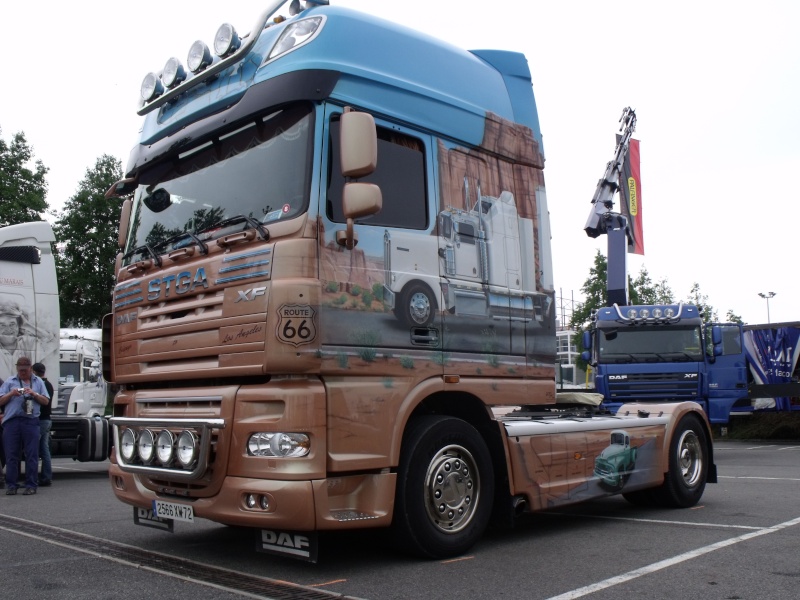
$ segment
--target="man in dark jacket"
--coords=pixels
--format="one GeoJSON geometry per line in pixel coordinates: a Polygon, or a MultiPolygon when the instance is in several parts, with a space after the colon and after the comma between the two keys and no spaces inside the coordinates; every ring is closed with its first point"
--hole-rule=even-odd
{"type": "Polygon", "coordinates": [[[51,415],[51,406],[53,402],[54,394],[54,389],[52,385],[45,376],[46,368],[44,364],[40,363],[35,363],[32,368],[33,372],[42,379],[48,392],[50,399],[49,403],[40,407],[39,423],[40,427],[39,456],[41,460],[41,473],[38,479],[38,486],[50,486],[52,483],[52,466],[50,450],[50,431],[52,426],[51,415]]]}

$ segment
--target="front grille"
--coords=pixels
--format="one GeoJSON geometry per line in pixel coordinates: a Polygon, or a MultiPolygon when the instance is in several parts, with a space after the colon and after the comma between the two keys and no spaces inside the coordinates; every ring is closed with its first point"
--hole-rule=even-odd
{"type": "Polygon", "coordinates": [[[625,380],[614,380],[609,378],[607,382],[609,397],[617,401],[638,400],[662,400],[666,399],[685,400],[695,400],[699,395],[700,381],[696,374],[688,373],[651,373],[649,374],[627,374],[625,380]]]}

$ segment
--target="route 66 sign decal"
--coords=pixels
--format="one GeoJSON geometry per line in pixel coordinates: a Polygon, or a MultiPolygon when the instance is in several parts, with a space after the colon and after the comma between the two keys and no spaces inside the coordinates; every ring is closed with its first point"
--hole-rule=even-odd
{"type": "Polygon", "coordinates": [[[287,304],[281,306],[278,310],[279,320],[277,328],[277,335],[278,339],[285,343],[291,344],[295,346],[310,343],[315,339],[317,334],[314,322],[315,310],[308,305],[287,304]]]}

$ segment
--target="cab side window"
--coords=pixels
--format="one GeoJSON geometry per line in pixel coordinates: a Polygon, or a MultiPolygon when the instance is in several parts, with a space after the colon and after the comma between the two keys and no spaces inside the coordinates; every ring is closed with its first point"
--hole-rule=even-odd
{"type": "MultiPolygon", "coordinates": [[[[423,141],[390,129],[378,126],[377,130],[378,140],[378,158],[376,171],[368,176],[359,179],[360,182],[377,184],[382,190],[383,203],[381,212],[355,221],[360,224],[422,230],[428,228],[428,213],[426,203],[425,156],[423,141]]],[[[342,192],[345,181],[340,172],[339,141],[339,122],[337,117],[330,124],[330,134],[326,214],[331,221],[341,223],[346,221],[342,213],[342,192]]]]}

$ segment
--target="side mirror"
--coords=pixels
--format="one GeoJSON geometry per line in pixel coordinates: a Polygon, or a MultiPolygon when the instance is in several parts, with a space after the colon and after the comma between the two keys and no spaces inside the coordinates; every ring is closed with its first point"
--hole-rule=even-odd
{"type": "MultiPolygon", "coordinates": [[[[341,116],[340,129],[340,146],[341,168],[343,176],[347,178],[358,178],[366,176],[374,172],[377,165],[377,134],[374,118],[369,113],[357,112],[347,108],[341,116]]],[[[373,184],[349,182],[344,185],[342,205],[343,213],[347,221],[346,231],[337,231],[336,238],[338,244],[351,250],[357,245],[357,240],[353,227],[355,219],[375,214],[382,209],[382,196],[380,188],[373,184]]]]}
{"type": "Polygon", "coordinates": [[[590,363],[591,357],[591,352],[586,350],[585,350],[581,352],[581,357],[585,362],[590,363]]]}
{"type": "Polygon", "coordinates": [[[337,232],[337,243],[349,249],[354,248],[357,244],[357,239],[353,230],[353,223],[355,219],[375,214],[382,209],[382,196],[380,188],[376,185],[364,183],[348,183],[344,185],[343,198],[343,213],[348,222],[346,230],[337,232]]]}
{"type": "Polygon", "coordinates": [[[346,177],[358,178],[371,174],[377,167],[377,135],[373,116],[367,113],[350,111],[342,113],[340,124],[340,145],[341,167],[342,174],[346,177]]]}
{"type": "Polygon", "coordinates": [[[121,249],[125,247],[131,212],[132,202],[130,197],[123,201],[120,217],[120,220],[118,234],[118,247],[121,249]]]}
{"type": "Polygon", "coordinates": [[[583,331],[582,343],[585,350],[592,350],[592,338],[591,331],[583,331]]]}

